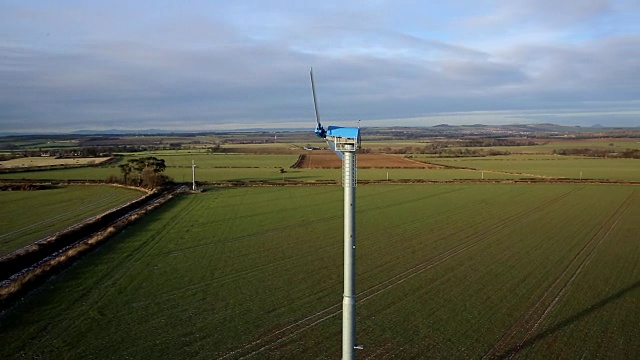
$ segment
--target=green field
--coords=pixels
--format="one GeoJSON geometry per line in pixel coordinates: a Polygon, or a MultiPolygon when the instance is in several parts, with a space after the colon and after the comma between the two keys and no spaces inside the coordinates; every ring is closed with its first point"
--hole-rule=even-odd
{"type": "MultiPolygon", "coordinates": [[[[366,346],[357,355],[368,358],[501,358],[515,352],[523,358],[640,358],[640,306],[640,246],[637,221],[640,216],[640,187],[616,185],[551,185],[451,184],[447,185],[374,185],[357,187],[357,255],[358,341],[366,346]]],[[[0,317],[1,356],[36,358],[339,358],[341,337],[342,257],[342,188],[336,186],[211,189],[203,194],[183,195],[124,232],[49,282],[0,317]]]]}
{"type": "Polygon", "coordinates": [[[0,146],[5,146],[9,144],[20,147],[21,149],[38,150],[45,150],[77,147],[79,144],[77,140],[68,140],[55,139],[45,136],[39,137],[35,136],[30,138],[22,137],[0,137],[0,146]]]}
{"type": "Polygon", "coordinates": [[[145,153],[141,156],[147,156],[151,155],[159,157],[165,160],[166,166],[170,168],[187,168],[191,169],[192,160],[196,162],[197,167],[206,169],[215,168],[287,168],[296,162],[298,155],[249,154],[203,154],[199,153],[187,154],[182,153],[170,154],[145,153]]]}
{"type": "MultiPolygon", "coordinates": [[[[341,177],[341,169],[293,169],[285,168],[286,172],[283,174],[279,172],[279,168],[270,167],[266,168],[255,167],[243,168],[226,167],[228,168],[196,167],[196,181],[212,182],[221,181],[311,181],[326,180],[339,181],[341,177]]],[[[390,180],[413,179],[433,180],[478,179],[482,178],[481,172],[455,169],[358,169],[358,180],[385,180],[388,172],[390,180]]],[[[0,174],[0,179],[15,180],[25,179],[46,180],[104,180],[111,176],[121,176],[120,171],[114,167],[101,167],[97,168],[85,168],[0,174]]],[[[164,173],[178,182],[191,182],[192,176],[191,167],[168,167],[164,173]]],[[[487,171],[484,175],[484,179],[516,179],[531,177],[526,175],[491,173],[487,171]]]]}
{"type": "MultiPolygon", "coordinates": [[[[586,148],[615,151],[639,147],[637,139],[615,139],[574,140],[570,139],[546,140],[538,146],[513,146],[478,148],[468,148],[474,150],[482,149],[486,150],[509,151],[511,155],[481,157],[438,157],[434,154],[410,154],[406,156],[420,161],[467,169],[359,169],[358,176],[359,180],[375,181],[387,179],[387,172],[389,180],[432,180],[443,181],[465,179],[489,180],[543,178],[559,178],[593,180],[640,181],[640,163],[637,159],[597,158],[553,155],[553,151],[572,148],[586,148]]],[[[341,177],[340,170],[324,169],[290,169],[298,158],[298,154],[280,154],[268,153],[300,148],[301,144],[295,143],[229,144],[254,153],[212,153],[204,149],[176,150],[162,150],[140,153],[126,153],[119,164],[137,157],[154,156],[164,159],[167,167],[164,173],[177,182],[189,183],[192,177],[191,166],[193,160],[196,164],[196,180],[202,182],[237,181],[315,181],[326,180],[339,181],[341,177]],[[284,175],[279,169],[285,170],[284,175]]],[[[6,173],[0,174],[0,179],[69,180],[86,180],[97,181],[123,176],[116,163],[101,167],[94,167],[6,173]]],[[[424,146],[428,141],[374,141],[366,143],[366,147],[378,149],[388,147],[394,149],[406,147],[419,148],[424,146]]]]}
{"type": "Polygon", "coordinates": [[[542,141],[539,145],[523,146],[507,146],[485,147],[475,147],[470,149],[481,149],[487,151],[493,150],[506,151],[515,154],[551,154],[555,151],[566,149],[581,149],[588,148],[596,150],[623,151],[629,149],[640,148],[640,143],[635,139],[626,139],[602,139],[580,140],[563,139],[559,140],[548,140],[542,141]]]}
{"type": "MultiPolygon", "coordinates": [[[[173,152],[168,151],[164,155],[157,152],[140,155],[129,155],[119,163],[124,163],[128,159],[143,156],[158,156],[165,160],[167,166],[165,173],[178,182],[190,182],[192,177],[191,166],[193,159],[196,163],[196,172],[198,181],[260,180],[272,180],[283,179],[278,169],[282,168],[287,169],[296,162],[298,155],[225,154],[217,154],[173,152]]],[[[115,164],[111,166],[86,168],[60,169],[44,171],[21,172],[0,174],[0,179],[72,180],[104,180],[111,176],[122,176],[121,172],[115,164]]],[[[327,177],[321,175],[318,179],[324,179],[327,177]]]]}
{"type": "Polygon", "coordinates": [[[142,192],[125,188],[109,186],[77,185],[37,191],[0,191],[0,206],[5,209],[9,209],[0,218],[0,256],[6,255],[48,235],[64,229],[82,220],[99,214],[110,209],[142,196],[142,192]]]}
{"type": "MultiPolygon", "coordinates": [[[[535,145],[517,146],[472,147],[468,149],[489,151],[495,150],[517,154],[546,154],[551,155],[554,151],[558,151],[564,149],[582,149],[587,148],[599,150],[622,151],[629,149],[640,149],[640,143],[637,139],[623,138],[593,139],[563,139],[540,139],[536,140],[539,144],[535,145]]],[[[394,141],[362,141],[365,147],[377,150],[388,147],[392,149],[411,148],[415,150],[422,149],[426,144],[442,142],[442,140],[435,139],[425,140],[407,141],[396,140],[394,141]]],[[[464,149],[464,147],[459,147],[453,146],[448,149],[464,149]]]]}
{"type": "Polygon", "coordinates": [[[488,171],[497,171],[523,175],[575,179],[589,179],[631,181],[640,181],[640,161],[636,159],[619,159],[549,156],[512,155],[504,157],[499,156],[482,158],[445,158],[437,159],[414,156],[414,158],[430,163],[488,171]]]}
{"type": "Polygon", "coordinates": [[[30,171],[6,173],[0,174],[0,179],[13,180],[31,179],[32,180],[105,180],[110,176],[121,176],[121,173],[117,167],[112,166],[110,167],[86,167],[40,171],[30,171]]]}
{"type": "MultiPolygon", "coordinates": [[[[582,179],[630,181],[640,181],[640,162],[636,159],[613,159],[542,155],[519,155],[461,158],[434,158],[427,155],[410,155],[413,159],[436,164],[474,169],[478,171],[450,169],[359,169],[358,178],[362,180],[386,180],[387,171],[391,180],[410,179],[436,180],[481,179],[484,170],[484,179],[512,179],[546,177],[579,179],[582,171],[582,179]]],[[[297,160],[297,155],[216,154],[183,155],[164,155],[167,166],[165,173],[177,182],[190,182],[192,177],[191,168],[191,159],[196,161],[196,180],[205,182],[220,181],[261,181],[294,180],[298,181],[339,180],[341,176],[339,169],[292,169],[288,168],[297,160]],[[286,173],[280,173],[279,168],[285,169],[286,173]]],[[[75,180],[104,180],[111,176],[121,177],[119,169],[115,166],[10,173],[0,174],[0,179],[75,180]]]]}

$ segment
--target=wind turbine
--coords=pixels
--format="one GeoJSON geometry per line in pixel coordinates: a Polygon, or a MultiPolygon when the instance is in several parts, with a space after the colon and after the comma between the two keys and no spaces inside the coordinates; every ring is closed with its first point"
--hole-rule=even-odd
{"type": "Polygon", "coordinates": [[[317,136],[326,140],[332,149],[342,160],[342,184],[344,188],[344,278],[342,344],[342,360],[355,359],[355,349],[362,349],[361,345],[356,345],[356,305],[355,282],[355,188],[357,184],[356,171],[356,150],[360,148],[361,141],[359,128],[330,126],[325,130],[320,121],[317,103],[312,67],[310,75],[315,114],[317,123],[315,130],[317,136]]]}

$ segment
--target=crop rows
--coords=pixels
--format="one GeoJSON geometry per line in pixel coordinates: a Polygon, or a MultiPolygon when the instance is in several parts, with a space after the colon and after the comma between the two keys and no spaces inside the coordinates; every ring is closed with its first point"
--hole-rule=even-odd
{"type": "Polygon", "coordinates": [[[545,158],[533,158],[529,155],[504,157],[473,158],[437,159],[429,158],[420,158],[424,161],[436,164],[470,168],[482,171],[499,171],[514,174],[521,174],[529,176],[553,177],[557,178],[619,180],[640,181],[640,168],[637,159],[616,159],[594,158],[557,157],[553,159],[545,158]]]}
{"type": "MultiPolygon", "coordinates": [[[[572,185],[451,185],[359,186],[357,192],[357,264],[358,340],[366,348],[358,353],[359,358],[429,358],[590,357],[634,358],[640,354],[635,326],[640,316],[636,302],[639,276],[636,220],[640,213],[640,192],[632,186],[572,185]]],[[[334,358],[339,356],[342,283],[342,187],[304,187],[300,188],[232,188],[181,197],[116,238],[55,279],[0,318],[0,334],[8,345],[0,353],[6,357],[21,352],[26,356],[114,357],[265,358],[334,358]]]]}
{"type": "Polygon", "coordinates": [[[141,196],[141,192],[129,189],[106,186],[87,186],[83,185],[29,192],[0,192],[0,206],[10,210],[0,218],[0,257],[19,249],[43,237],[54,233],[85,219],[96,215],[141,196]]]}

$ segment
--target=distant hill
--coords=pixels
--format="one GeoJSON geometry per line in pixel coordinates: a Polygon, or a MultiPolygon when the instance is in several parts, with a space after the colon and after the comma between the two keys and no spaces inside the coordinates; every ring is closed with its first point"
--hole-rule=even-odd
{"type": "Polygon", "coordinates": [[[451,125],[443,124],[430,127],[435,130],[458,131],[466,131],[473,130],[480,131],[484,130],[489,131],[504,131],[530,133],[578,133],[593,132],[595,128],[599,131],[609,129],[622,129],[620,128],[606,128],[602,126],[585,127],[577,126],[568,126],[549,123],[538,123],[536,124],[518,124],[496,125],[485,125],[481,124],[465,125],[451,125]]]}
{"type": "Polygon", "coordinates": [[[108,130],[79,130],[71,132],[71,134],[82,135],[128,135],[139,134],[144,135],[161,134],[165,134],[176,133],[176,131],[172,131],[157,129],[133,130],[110,129],[108,130]]]}
{"type": "MultiPolygon", "coordinates": [[[[440,124],[433,126],[392,126],[363,128],[371,130],[394,132],[398,131],[405,132],[431,132],[435,135],[442,134],[452,134],[456,133],[467,134],[475,133],[480,134],[493,133],[497,134],[503,132],[528,134],[533,133],[560,134],[579,134],[617,130],[639,130],[640,126],[634,127],[607,127],[597,124],[590,126],[568,126],[549,123],[535,123],[533,124],[518,124],[496,125],[474,124],[460,125],[440,124]]],[[[87,129],[64,133],[56,132],[38,132],[34,133],[24,132],[17,133],[5,132],[0,132],[0,136],[31,136],[40,135],[53,136],[76,135],[82,136],[99,135],[157,135],[180,134],[227,133],[272,133],[270,134],[304,132],[314,130],[311,128],[255,128],[220,130],[174,130],[152,129],[129,130],[121,129],[95,130],[87,129]]]]}

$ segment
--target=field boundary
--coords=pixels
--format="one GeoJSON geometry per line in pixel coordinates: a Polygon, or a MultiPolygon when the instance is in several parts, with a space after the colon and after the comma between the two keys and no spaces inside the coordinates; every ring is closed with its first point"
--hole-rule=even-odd
{"type": "MultiPolygon", "coordinates": [[[[436,164],[431,164],[407,158],[394,155],[377,153],[364,153],[359,155],[357,162],[360,169],[441,169],[446,167],[436,164]]],[[[313,153],[307,153],[301,154],[291,168],[308,169],[340,169],[342,165],[342,161],[332,152],[326,151],[321,151],[313,153]]]]}
{"type": "MultiPolygon", "coordinates": [[[[563,178],[538,178],[534,179],[488,179],[484,180],[476,179],[431,180],[425,179],[404,179],[382,180],[357,180],[358,185],[380,185],[387,184],[392,185],[415,184],[586,184],[593,184],[602,185],[606,184],[621,185],[640,185],[640,181],[604,180],[595,180],[583,179],[583,180],[563,178]]],[[[257,187],[262,186],[266,187],[273,186],[316,186],[341,185],[341,181],[329,180],[303,181],[291,180],[265,181],[258,180],[254,181],[203,181],[198,183],[204,185],[222,187],[257,187]]]]}
{"type": "Polygon", "coordinates": [[[486,170],[478,169],[470,167],[458,166],[446,164],[438,164],[426,161],[414,160],[416,159],[410,159],[417,162],[418,162],[435,166],[437,165],[447,169],[461,170],[479,172],[483,172],[501,174],[526,176],[543,179],[548,179],[552,180],[561,179],[571,179],[564,177],[557,178],[550,176],[516,172],[505,171],[493,170],[486,170]]]}
{"type": "Polygon", "coordinates": [[[294,164],[289,167],[291,168],[299,168],[301,163],[306,156],[306,154],[300,154],[297,159],[295,163],[294,164]]]}
{"type": "Polygon", "coordinates": [[[17,298],[40,284],[57,272],[69,266],[82,255],[113,236],[130,224],[138,220],[148,213],[165,204],[179,193],[186,190],[186,186],[178,186],[164,192],[151,193],[141,198],[84,221],[35,243],[31,244],[0,259],[0,276],[3,280],[0,284],[0,309],[8,307],[17,298]]]}
{"type": "Polygon", "coordinates": [[[52,170],[73,169],[89,167],[103,167],[115,164],[120,160],[120,157],[112,156],[102,161],[94,163],[76,164],[56,164],[37,166],[19,167],[21,166],[11,167],[0,167],[0,174],[30,172],[48,171],[52,170]]]}
{"type": "MultiPolygon", "coordinates": [[[[519,179],[454,179],[448,180],[414,179],[366,180],[357,180],[358,185],[378,185],[387,184],[391,185],[412,184],[541,184],[545,183],[552,184],[596,184],[601,185],[605,184],[622,185],[640,185],[640,181],[593,179],[551,178],[523,178],[519,179]]],[[[304,181],[288,179],[284,180],[239,180],[217,181],[198,181],[198,184],[203,185],[219,187],[288,186],[314,186],[341,185],[341,181],[337,180],[320,180],[304,181]]],[[[26,179],[14,180],[16,179],[0,179],[0,187],[20,186],[22,184],[38,184],[51,186],[69,184],[69,185],[84,184],[94,185],[98,184],[118,186],[116,183],[107,183],[103,180],[67,180],[45,179],[32,180],[26,179]]],[[[177,183],[187,186],[191,186],[190,182],[177,183]]],[[[479,171],[481,170],[466,169],[470,171],[479,171]]]]}

